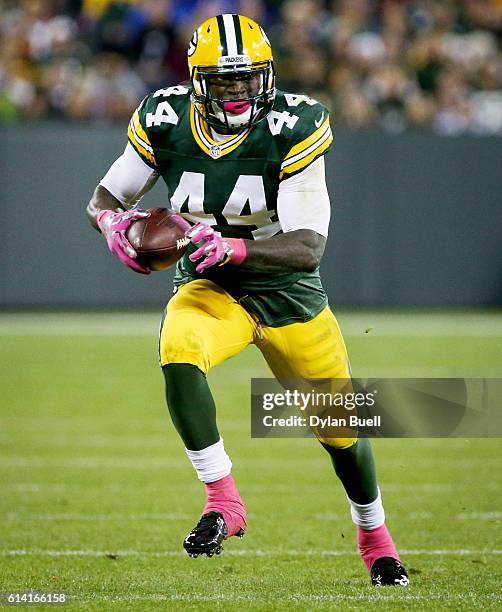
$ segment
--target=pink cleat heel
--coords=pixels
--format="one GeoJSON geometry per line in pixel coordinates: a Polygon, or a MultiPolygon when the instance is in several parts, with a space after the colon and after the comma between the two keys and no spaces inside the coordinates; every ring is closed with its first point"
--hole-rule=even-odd
{"type": "Polygon", "coordinates": [[[242,537],[247,524],[247,516],[243,501],[238,491],[234,480],[231,474],[222,479],[205,485],[208,499],[203,511],[203,515],[209,512],[219,512],[223,515],[228,531],[226,539],[232,536],[242,537]]]}

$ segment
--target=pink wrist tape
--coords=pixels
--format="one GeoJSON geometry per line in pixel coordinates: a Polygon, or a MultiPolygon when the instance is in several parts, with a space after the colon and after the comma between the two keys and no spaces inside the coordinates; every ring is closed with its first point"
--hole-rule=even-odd
{"type": "Polygon", "coordinates": [[[229,244],[233,251],[232,255],[229,262],[235,265],[239,265],[246,259],[247,255],[247,251],[244,239],[236,239],[228,238],[224,240],[229,244]]]}

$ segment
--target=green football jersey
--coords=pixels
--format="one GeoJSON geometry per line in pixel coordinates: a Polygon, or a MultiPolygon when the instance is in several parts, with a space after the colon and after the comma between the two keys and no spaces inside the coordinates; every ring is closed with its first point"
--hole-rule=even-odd
{"type": "MultiPolygon", "coordinates": [[[[182,85],[156,91],[145,98],[133,115],[128,130],[129,141],[144,161],[162,176],[168,188],[170,205],[192,223],[202,222],[210,225],[224,237],[258,240],[271,237],[282,232],[277,212],[277,196],[280,182],[301,171],[329,149],[333,140],[326,108],[309,97],[278,91],[271,111],[266,118],[250,129],[217,141],[190,102],[190,89],[182,85]]],[[[174,283],[179,285],[198,278],[210,279],[226,290],[266,325],[277,326],[312,319],[326,306],[327,300],[318,272],[272,273],[242,268],[230,264],[208,268],[201,276],[187,256],[197,248],[191,244],[178,263],[174,283]]]]}

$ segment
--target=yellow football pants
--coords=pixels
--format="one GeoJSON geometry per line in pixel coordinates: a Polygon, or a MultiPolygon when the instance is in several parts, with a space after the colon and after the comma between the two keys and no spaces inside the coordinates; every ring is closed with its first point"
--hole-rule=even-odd
{"type": "MultiPolygon", "coordinates": [[[[328,306],[312,320],[279,327],[262,327],[237,301],[221,288],[209,280],[200,279],[182,285],[167,304],[165,317],[160,334],[160,360],[162,366],[173,363],[191,363],[205,373],[211,368],[236,355],[252,343],[258,347],[278,381],[288,379],[350,379],[350,371],[346,348],[337,321],[328,306]]],[[[355,437],[321,439],[335,448],[347,448],[355,442],[355,437]]]]}

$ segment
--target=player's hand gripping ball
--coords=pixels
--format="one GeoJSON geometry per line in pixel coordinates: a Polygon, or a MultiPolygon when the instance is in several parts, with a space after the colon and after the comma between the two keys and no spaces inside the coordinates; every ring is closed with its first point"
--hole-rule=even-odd
{"type": "Polygon", "coordinates": [[[206,268],[216,265],[222,266],[227,263],[231,263],[235,265],[241,264],[247,256],[247,252],[244,240],[238,239],[223,238],[216,233],[212,227],[202,223],[198,223],[186,232],[186,236],[199,248],[189,256],[190,261],[195,262],[201,260],[196,267],[196,272],[203,273],[206,268]]]}
{"type": "Polygon", "coordinates": [[[121,212],[117,212],[110,210],[103,210],[97,216],[97,223],[100,230],[106,240],[109,250],[125,265],[139,273],[145,274],[149,274],[150,270],[136,261],[137,257],[137,253],[128,240],[125,235],[131,224],[138,220],[148,217],[148,211],[132,210],[121,212]]]}
{"type": "Polygon", "coordinates": [[[178,214],[168,209],[159,207],[146,210],[133,210],[117,213],[113,211],[102,211],[98,216],[98,225],[106,239],[110,250],[123,263],[138,273],[148,274],[152,271],[163,270],[173,265],[183,254],[189,242],[184,233],[190,228],[190,224],[178,214]]]}

